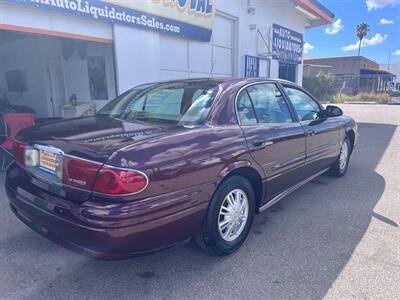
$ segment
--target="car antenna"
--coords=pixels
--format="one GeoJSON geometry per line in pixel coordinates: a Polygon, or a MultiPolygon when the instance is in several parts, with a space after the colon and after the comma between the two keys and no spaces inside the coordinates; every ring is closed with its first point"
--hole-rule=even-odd
{"type": "Polygon", "coordinates": [[[213,60],[212,66],[208,77],[208,81],[211,77],[214,69],[215,63],[216,65],[216,60],[213,60]]]}

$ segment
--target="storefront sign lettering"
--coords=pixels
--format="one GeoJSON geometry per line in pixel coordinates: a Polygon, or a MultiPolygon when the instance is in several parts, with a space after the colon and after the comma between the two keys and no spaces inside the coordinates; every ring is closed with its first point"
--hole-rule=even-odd
{"type": "Polygon", "coordinates": [[[137,1],[115,0],[7,0],[7,1],[31,6],[41,9],[54,11],[101,21],[109,22],[148,29],[183,37],[191,39],[195,39],[203,41],[209,41],[212,33],[213,20],[215,13],[215,0],[145,0],[137,1]]]}
{"type": "Polygon", "coordinates": [[[273,23],[273,37],[272,35],[273,43],[272,51],[273,53],[273,58],[283,62],[298,64],[302,63],[303,43],[303,35],[300,33],[291,30],[282,26],[273,23]]]}

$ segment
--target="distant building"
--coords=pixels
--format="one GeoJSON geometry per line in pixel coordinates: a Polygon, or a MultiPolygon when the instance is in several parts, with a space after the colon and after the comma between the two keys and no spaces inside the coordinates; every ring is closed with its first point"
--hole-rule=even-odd
{"type": "Polygon", "coordinates": [[[337,79],[338,83],[341,87],[341,91],[347,94],[355,94],[361,92],[386,92],[390,90],[390,84],[397,75],[380,68],[379,64],[369,59],[362,56],[350,56],[348,57],[316,58],[314,59],[304,59],[303,74],[304,77],[314,77],[320,72],[334,75],[337,79]]]}
{"type": "Polygon", "coordinates": [[[389,66],[388,68],[388,64],[381,64],[380,67],[381,70],[385,70],[394,74],[396,77],[394,80],[394,84],[397,90],[400,90],[400,61],[396,63],[389,64],[389,66]]]}

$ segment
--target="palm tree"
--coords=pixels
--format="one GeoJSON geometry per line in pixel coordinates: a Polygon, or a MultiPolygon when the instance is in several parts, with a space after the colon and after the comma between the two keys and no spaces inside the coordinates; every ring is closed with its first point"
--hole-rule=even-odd
{"type": "Polygon", "coordinates": [[[362,23],[357,25],[356,29],[356,33],[359,40],[358,56],[360,56],[361,44],[363,39],[370,31],[370,27],[367,23],[363,22],[362,23]]]}

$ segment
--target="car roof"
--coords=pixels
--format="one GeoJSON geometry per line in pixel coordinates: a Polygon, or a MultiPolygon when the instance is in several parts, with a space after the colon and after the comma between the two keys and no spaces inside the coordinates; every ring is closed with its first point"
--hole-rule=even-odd
{"type": "Polygon", "coordinates": [[[233,78],[225,80],[227,81],[233,81],[238,82],[236,81],[245,82],[249,82],[266,81],[272,81],[279,82],[283,84],[297,85],[297,83],[283,79],[278,78],[264,77],[245,77],[241,78],[233,78]]]}
{"type": "Polygon", "coordinates": [[[169,80],[157,82],[154,83],[178,83],[182,82],[187,83],[192,82],[215,84],[221,84],[229,86],[235,85],[241,83],[239,84],[244,84],[263,81],[272,81],[279,82],[282,84],[292,85],[295,86],[299,86],[299,85],[291,81],[286,80],[278,78],[258,77],[253,77],[231,78],[215,78],[209,77],[211,78],[201,78],[181,79],[169,80]]]}

